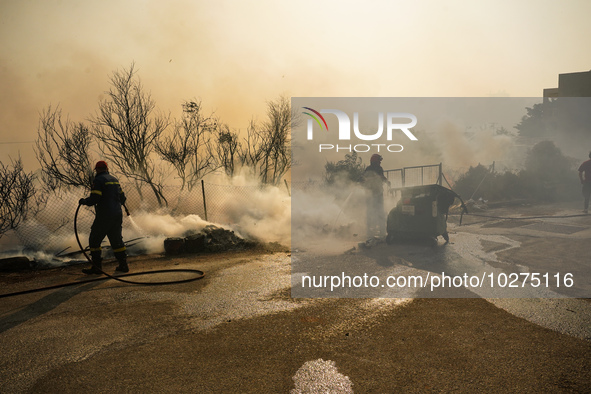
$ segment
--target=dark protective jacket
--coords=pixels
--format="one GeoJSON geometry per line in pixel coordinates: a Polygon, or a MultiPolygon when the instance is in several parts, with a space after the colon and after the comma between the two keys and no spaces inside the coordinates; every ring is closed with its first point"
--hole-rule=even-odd
{"type": "Polygon", "coordinates": [[[583,179],[583,183],[591,184],[591,159],[582,163],[579,168],[578,171],[583,173],[584,175],[582,179],[583,179]]]}
{"type": "Polygon", "coordinates": [[[89,206],[96,205],[96,210],[97,218],[107,216],[122,216],[121,207],[126,201],[126,197],[121,188],[118,179],[106,172],[101,172],[96,175],[93,184],[90,197],[81,200],[81,203],[89,206]]]}
{"type": "Polygon", "coordinates": [[[365,187],[375,193],[383,193],[383,183],[387,181],[387,179],[384,175],[383,169],[379,163],[371,163],[365,170],[363,177],[363,183],[365,187]]]}

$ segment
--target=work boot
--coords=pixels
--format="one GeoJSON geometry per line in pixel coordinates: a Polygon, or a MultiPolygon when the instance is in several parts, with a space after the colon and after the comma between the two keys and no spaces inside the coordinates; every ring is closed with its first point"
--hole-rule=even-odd
{"type": "Polygon", "coordinates": [[[89,268],[82,269],[82,272],[85,274],[89,275],[96,274],[100,275],[103,274],[101,265],[100,264],[98,265],[93,265],[89,268]]]}
{"type": "Polygon", "coordinates": [[[129,272],[129,268],[127,262],[125,261],[120,261],[118,266],[116,267],[115,271],[125,273],[129,272]]]}

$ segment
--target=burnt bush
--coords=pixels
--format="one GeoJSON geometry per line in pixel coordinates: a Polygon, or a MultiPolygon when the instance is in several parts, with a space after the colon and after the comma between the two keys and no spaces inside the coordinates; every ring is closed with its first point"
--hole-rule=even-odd
{"type": "Polygon", "coordinates": [[[478,166],[472,167],[464,174],[460,176],[455,185],[455,191],[461,195],[464,199],[480,199],[497,201],[509,199],[522,198],[523,196],[519,175],[508,171],[504,173],[497,173],[480,164],[478,166]]]}
{"type": "Polygon", "coordinates": [[[358,157],[356,152],[346,154],[344,159],[336,162],[327,162],[325,165],[325,181],[329,186],[339,182],[347,183],[352,182],[358,182],[364,172],[365,168],[360,157],[358,157]]]}
{"type": "Polygon", "coordinates": [[[551,141],[542,141],[534,146],[527,155],[524,169],[518,172],[507,171],[503,173],[498,173],[482,165],[472,167],[464,174],[459,177],[454,188],[464,198],[482,199],[496,201],[518,199],[524,199],[547,202],[571,200],[577,198],[580,194],[576,168],[576,161],[562,154],[559,148],[551,141]]]}
{"type": "Polygon", "coordinates": [[[33,203],[32,199],[35,197],[36,191],[34,183],[36,176],[32,173],[27,173],[24,169],[20,156],[17,160],[12,160],[11,164],[4,164],[0,161],[0,238],[9,230],[14,230],[26,219],[29,208],[29,203],[33,203]]]}
{"type": "Polygon", "coordinates": [[[558,147],[551,141],[542,141],[534,146],[529,153],[526,159],[525,168],[521,173],[521,179],[527,186],[526,190],[532,199],[546,201],[553,201],[569,199],[575,196],[578,189],[576,166],[574,159],[564,156],[558,147]]]}

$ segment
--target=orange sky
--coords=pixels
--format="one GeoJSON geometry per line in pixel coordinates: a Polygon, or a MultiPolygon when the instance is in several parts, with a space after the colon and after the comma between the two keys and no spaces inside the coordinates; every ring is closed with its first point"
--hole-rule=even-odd
{"type": "Polygon", "coordinates": [[[109,73],[134,62],[145,88],[151,91],[159,109],[178,117],[181,101],[199,97],[207,111],[213,111],[234,129],[245,129],[251,117],[264,118],[265,102],[282,94],[289,96],[493,96],[540,97],[544,88],[557,86],[559,73],[591,70],[591,53],[589,49],[591,1],[510,0],[402,1],[207,1],[185,0],[156,1],[0,0],[0,161],[5,162],[21,153],[30,169],[38,167],[31,148],[36,135],[39,112],[49,104],[59,105],[71,119],[83,121],[96,110],[98,101],[108,86],[109,73]]]}

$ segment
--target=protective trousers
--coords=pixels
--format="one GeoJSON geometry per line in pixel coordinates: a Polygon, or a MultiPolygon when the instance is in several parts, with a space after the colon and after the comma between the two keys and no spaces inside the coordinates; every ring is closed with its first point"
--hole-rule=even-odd
{"type": "Polygon", "coordinates": [[[384,201],[383,192],[381,191],[368,191],[367,202],[367,217],[366,215],[368,237],[385,234],[385,225],[386,223],[384,211],[384,201]]]}
{"type": "Polygon", "coordinates": [[[584,210],[588,210],[591,196],[591,183],[584,183],[582,187],[582,192],[584,199],[584,210]]]}
{"type": "Polygon", "coordinates": [[[101,244],[106,235],[107,236],[115,256],[120,264],[126,264],[126,250],[122,236],[122,215],[118,215],[114,216],[96,217],[92,225],[89,240],[89,244],[91,255],[93,265],[102,269],[102,263],[101,244]]]}

